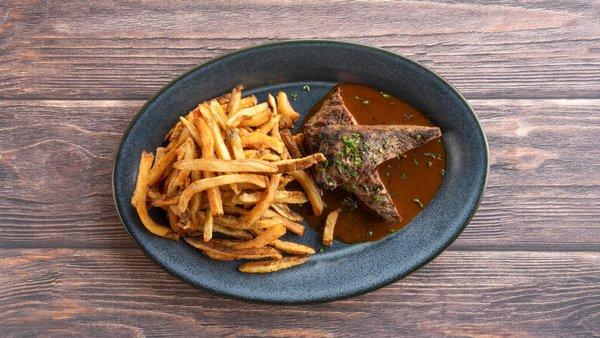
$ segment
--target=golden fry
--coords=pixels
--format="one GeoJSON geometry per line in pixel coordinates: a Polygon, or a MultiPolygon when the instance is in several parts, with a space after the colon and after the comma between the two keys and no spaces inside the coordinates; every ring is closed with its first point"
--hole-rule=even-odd
{"type": "Polygon", "coordinates": [[[282,116],[279,126],[284,129],[293,127],[293,125],[298,119],[300,115],[293,109],[288,99],[286,94],[283,92],[279,92],[276,98],[278,111],[282,116]]]}
{"type": "Polygon", "coordinates": [[[267,101],[272,110],[275,115],[279,115],[278,114],[277,104],[275,99],[269,92],[267,99],[267,101]]]}
{"type": "Polygon", "coordinates": [[[242,109],[257,105],[258,102],[256,97],[253,95],[251,96],[242,98],[240,101],[240,109],[242,109]]]}
{"type": "Polygon", "coordinates": [[[236,114],[240,109],[241,103],[241,90],[237,90],[237,88],[234,88],[231,94],[231,99],[228,105],[228,116],[232,116],[236,114]]]}
{"type": "Polygon", "coordinates": [[[295,178],[300,184],[303,188],[306,193],[309,200],[311,204],[312,209],[315,215],[321,215],[325,207],[325,204],[322,198],[321,192],[314,181],[312,177],[305,172],[301,170],[289,172],[289,175],[295,178]]]}
{"type": "MultiPolygon", "coordinates": [[[[214,159],[214,139],[211,131],[203,117],[198,117],[195,121],[202,143],[201,147],[202,153],[202,158],[207,159],[214,159]]],[[[223,215],[223,209],[221,197],[219,188],[214,188],[209,188],[207,191],[208,200],[211,211],[214,215],[223,215]]],[[[204,172],[204,176],[206,179],[211,178],[215,175],[211,172],[204,172]]]]}
{"type": "Polygon", "coordinates": [[[289,129],[286,129],[282,131],[281,130],[280,134],[292,158],[301,158],[304,156],[303,155],[298,145],[295,141],[289,129]]]}
{"type": "Polygon", "coordinates": [[[323,245],[327,246],[331,246],[333,241],[334,233],[334,228],[336,224],[341,209],[338,208],[328,214],[326,220],[323,235],[323,245]]]}
{"type": "Polygon", "coordinates": [[[238,131],[236,130],[232,130],[230,134],[228,136],[229,144],[233,152],[233,157],[238,160],[245,159],[246,157],[243,148],[242,142],[238,131]]]}
{"type": "Polygon", "coordinates": [[[266,230],[251,240],[234,243],[232,247],[237,249],[256,248],[263,247],[285,235],[287,229],[282,225],[277,225],[279,226],[272,227],[266,230]]]}
{"type": "Polygon", "coordinates": [[[203,238],[206,243],[212,239],[213,231],[213,217],[211,213],[210,209],[209,209],[205,211],[205,217],[203,223],[203,238]]]}
{"type": "MultiPolygon", "coordinates": [[[[238,127],[242,121],[262,112],[265,110],[268,110],[268,103],[262,103],[260,104],[241,109],[236,113],[228,118],[227,122],[228,126],[233,127],[238,127]]],[[[270,110],[269,113],[270,115],[270,110]]]]}
{"type": "Polygon", "coordinates": [[[281,115],[277,115],[275,116],[274,116],[269,120],[258,128],[258,131],[262,133],[266,134],[270,133],[273,129],[274,127],[278,125],[281,118],[281,115]]]}
{"type": "Polygon", "coordinates": [[[176,162],[174,165],[175,168],[181,170],[189,170],[217,172],[248,172],[269,173],[273,173],[277,172],[277,167],[270,162],[250,159],[232,160],[208,159],[202,158],[204,159],[196,159],[176,162]]]}
{"type": "Polygon", "coordinates": [[[310,255],[315,254],[315,250],[313,248],[300,244],[292,242],[287,241],[283,241],[278,239],[270,243],[271,246],[282,252],[294,255],[310,255]]]}
{"type": "Polygon", "coordinates": [[[268,122],[271,118],[272,114],[269,108],[268,107],[262,111],[242,120],[239,124],[239,127],[255,127],[260,126],[268,122]]]}
{"type": "Polygon", "coordinates": [[[276,194],[279,183],[281,179],[282,174],[276,174],[271,176],[270,180],[269,185],[258,203],[245,215],[241,219],[242,223],[252,224],[256,222],[270,206],[274,199],[276,194]]]}
{"type": "Polygon", "coordinates": [[[305,263],[308,259],[308,257],[294,256],[289,257],[285,257],[281,259],[277,260],[264,261],[248,262],[243,264],[239,266],[238,270],[245,273],[268,273],[277,271],[288,268],[305,263]]]}
{"type": "Polygon", "coordinates": [[[243,148],[248,148],[259,149],[263,147],[272,149],[279,154],[283,153],[285,149],[285,144],[281,141],[273,137],[264,134],[260,132],[252,132],[241,136],[243,148]]]}
{"type": "Polygon", "coordinates": [[[184,237],[185,241],[191,245],[205,252],[208,252],[216,254],[222,257],[227,257],[231,259],[256,259],[273,258],[278,259],[282,257],[280,253],[275,248],[267,247],[244,249],[235,249],[227,247],[221,244],[219,240],[214,239],[209,242],[205,242],[199,238],[193,237],[184,237]]]}
{"type": "MultiPolygon", "coordinates": [[[[274,203],[270,205],[278,214],[292,221],[298,222],[303,220],[303,217],[300,215],[291,210],[290,207],[286,204],[278,203],[274,203]]],[[[310,198],[309,196],[309,200],[310,202],[310,198]]]]}
{"type": "MultiPolygon", "coordinates": [[[[301,204],[308,202],[306,195],[300,191],[287,191],[277,190],[273,202],[276,203],[301,204]]],[[[263,198],[264,192],[255,192],[249,193],[245,192],[238,195],[233,195],[230,202],[237,204],[256,204],[263,198]]]]}
{"type": "Polygon", "coordinates": [[[178,206],[181,212],[186,210],[190,199],[194,194],[212,187],[216,187],[224,185],[239,183],[250,183],[263,188],[267,186],[266,180],[265,176],[261,176],[249,174],[229,174],[231,175],[226,175],[202,179],[191,183],[181,194],[178,206]]]}
{"type": "Polygon", "coordinates": [[[154,222],[147,212],[146,201],[148,188],[147,179],[154,157],[151,153],[142,152],[138,173],[135,190],[131,200],[132,204],[137,211],[141,221],[146,228],[152,233],[159,236],[175,240],[176,240],[180,237],[169,228],[154,222]]]}
{"type": "Polygon", "coordinates": [[[283,173],[291,172],[293,171],[306,169],[317,163],[322,162],[326,160],[325,156],[321,153],[316,153],[302,158],[294,159],[289,159],[276,162],[272,163],[277,166],[278,172],[283,173]]]}
{"type": "Polygon", "coordinates": [[[220,127],[224,129],[227,132],[229,132],[229,127],[227,123],[227,117],[224,110],[223,110],[221,106],[216,100],[212,100],[209,105],[212,116],[218,123],[220,127]]]}

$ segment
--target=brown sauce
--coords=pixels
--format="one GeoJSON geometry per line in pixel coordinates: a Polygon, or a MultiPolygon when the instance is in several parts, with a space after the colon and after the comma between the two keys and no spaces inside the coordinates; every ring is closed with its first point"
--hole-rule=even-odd
{"type": "MultiPolygon", "coordinates": [[[[378,240],[408,224],[433,198],[441,184],[446,166],[446,153],[441,139],[437,139],[406,153],[404,158],[396,158],[385,162],[378,167],[378,171],[402,218],[401,223],[389,223],[358,203],[358,208],[350,207],[348,201],[357,200],[341,189],[334,191],[324,191],[324,200],[327,207],[321,216],[315,216],[308,204],[299,210],[311,226],[321,231],[327,214],[338,207],[342,209],[335,228],[335,238],[346,243],[354,243],[378,240]]],[[[365,125],[396,124],[434,126],[429,120],[414,107],[399,99],[369,87],[353,84],[340,84],[341,92],[345,103],[358,122],[365,125]]]]}

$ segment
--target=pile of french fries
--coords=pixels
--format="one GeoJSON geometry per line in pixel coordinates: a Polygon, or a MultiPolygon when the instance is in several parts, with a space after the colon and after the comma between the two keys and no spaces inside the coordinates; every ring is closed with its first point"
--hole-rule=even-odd
{"type": "Polygon", "coordinates": [[[302,217],[293,211],[289,205],[310,202],[313,212],[319,216],[325,207],[320,192],[311,176],[303,171],[326,158],[320,153],[303,157],[296,143],[298,139],[289,132],[300,116],[293,108],[284,92],[277,93],[276,98],[269,94],[267,102],[258,103],[255,96],[242,97],[242,87],[238,86],[225,95],[201,104],[180,120],[166,135],[166,146],[157,148],[155,157],[152,153],[142,152],[135,190],[131,201],[145,227],[153,234],[175,240],[180,237],[212,259],[227,261],[241,259],[251,260],[239,266],[239,271],[247,273],[268,273],[302,264],[315,252],[314,248],[280,239],[287,231],[303,236],[302,217]],[[163,208],[167,215],[169,226],[156,223],[147,212],[149,207],[163,208]],[[291,181],[297,181],[304,191],[285,190],[291,181]]]}

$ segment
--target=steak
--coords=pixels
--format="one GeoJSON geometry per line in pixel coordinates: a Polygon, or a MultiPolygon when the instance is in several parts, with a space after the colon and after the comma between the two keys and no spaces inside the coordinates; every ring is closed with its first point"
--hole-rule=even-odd
{"type": "Polygon", "coordinates": [[[363,204],[388,221],[399,222],[401,218],[376,169],[378,165],[384,162],[441,136],[440,128],[408,125],[359,125],[345,105],[338,87],[323,103],[319,110],[305,123],[303,145],[306,153],[322,152],[328,160],[315,166],[315,180],[323,189],[332,190],[340,186],[347,191],[354,194],[363,204]]]}

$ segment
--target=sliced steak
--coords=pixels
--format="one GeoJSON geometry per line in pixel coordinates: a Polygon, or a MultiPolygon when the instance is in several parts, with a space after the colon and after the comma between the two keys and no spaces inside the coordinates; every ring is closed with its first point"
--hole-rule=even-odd
{"type": "Polygon", "coordinates": [[[334,124],[349,125],[358,125],[358,123],[354,117],[350,112],[344,103],[341,93],[340,88],[336,87],[328,96],[326,100],[321,105],[318,111],[317,111],[304,123],[304,128],[332,125],[334,124]]]}
{"type": "Polygon", "coordinates": [[[316,113],[305,123],[303,145],[306,154],[322,152],[329,160],[315,166],[315,179],[322,188],[332,190],[339,186],[343,187],[347,191],[356,195],[359,200],[376,213],[388,221],[397,222],[402,220],[376,169],[377,165],[441,136],[440,128],[434,127],[413,126],[405,125],[359,125],[345,105],[339,89],[334,90],[316,113]]]}

